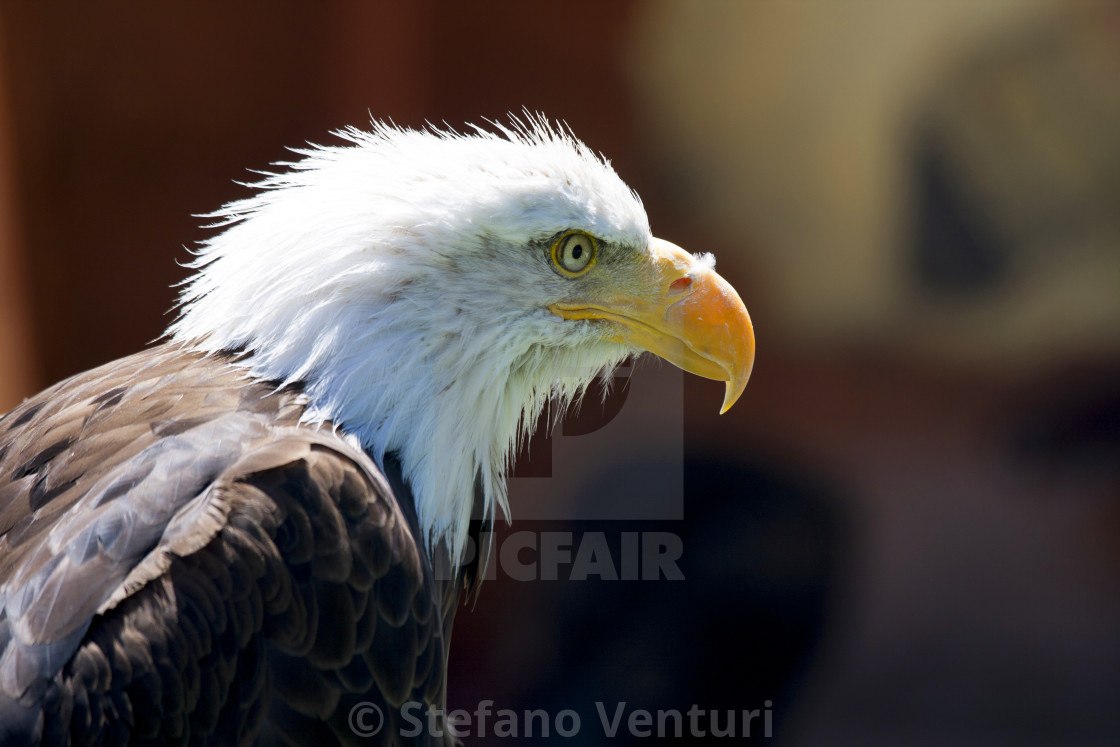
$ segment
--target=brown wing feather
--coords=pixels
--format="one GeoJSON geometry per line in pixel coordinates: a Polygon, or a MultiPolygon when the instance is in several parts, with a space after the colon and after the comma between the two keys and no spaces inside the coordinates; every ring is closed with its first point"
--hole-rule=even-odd
{"type": "Polygon", "coordinates": [[[46,743],[180,742],[211,738],[221,744],[359,742],[346,721],[351,707],[364,700],[379,705],[388,719],[378,738],[389,744],[399,732],[399,705],[410,700],[443,707],[447,638],[457,585],[435,581],[403,483],[394,479],[397,497],[370,458],[329,430],[299,427],[302,405],[297,392],[250,381],[223,357],[204,357],[164,347],[88,372],[41,394],[0,420],[0,739],[28,738],[46,743]]]}

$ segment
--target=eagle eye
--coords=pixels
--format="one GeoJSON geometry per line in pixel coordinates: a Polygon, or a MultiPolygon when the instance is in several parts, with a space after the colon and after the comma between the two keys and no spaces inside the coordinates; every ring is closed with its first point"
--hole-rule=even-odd
{"type": "Polygon", "coordinates": [[[551,256],[554,267],[563,275],[567,277],[577,277],[587,272],[595,263],[598,252],[598,241],[591,235],[583,231],[574,230],[563,233],[553,244],[551,250],[551,256]]]}

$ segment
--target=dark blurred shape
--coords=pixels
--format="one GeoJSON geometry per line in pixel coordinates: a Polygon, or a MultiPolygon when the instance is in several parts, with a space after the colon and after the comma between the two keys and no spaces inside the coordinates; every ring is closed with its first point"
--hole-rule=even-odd
{"type": "Polygon", "coordinates": [[[1085,475],[1109,474],[1120,478],[1120,365],[1088,371],[1066,370],[1031,387],[1029,393],[1012,399],[1018,416],[1011,421],[1010,441],[1013,455],[1032,470],[1040,468],[1061,469],[1085,475]]]}
{"type": "Polygon", "coordinates": [[[916,205],[915,230],[917,235],[911,244],[913,248],[913,270],[921,290],[933,294],[956,294],[989,290],[998,284],[1008,270],[1008,248],[1002,245],[981,206],[971,200],[938,137],[939,132],[924,132],[915,147],[913,172],[916,205]]]}
{"type": "Polygon", "coordinates": [[[949,68],[919,111],[911,164],[915,200],[913,266],[921,289],[934,294],[993,290],[1035,265],[1044,267],[1115,249],[1114,240],[1120,233],[1120,98],[1117,93],[1120,58],[1108,41],[1120,26],[1112,13],[1051,13],[1034,22],[1005,30],[949,68]]]}
{"type": "MultiPolygon", "coordinates": [[[[681,536],[683,581],[563,581],[527,584],[497,581],[482,594],[513,594],[522,610],[536,606],[528,597],[549,596],[559,601],[537,620],[536,636],[552,642],[544,661],[524,671],[515,660],[500,662],[507,680],[518,688],[512,700],[498,705],[516,710],[542,708],[554,714],[566,708],[579,712],[583,726],[574,744],[606,744],[594,702],[603,701],[609,715],[622,700],[628,709],[688,709],[693,705],[722,712],[761,709],[770,700],[775,737],[792,711],[804,673],[812,664],[850,549],[847,522],[833,488],[770,466],[694,459],[685,464],[686,518],[683,522],[643,522],[517,523],[516,530],[573,531],[577,545],[581,536],[595,531],[607,535],[616,554],[622,532],[671,532],[681,536]]],[[[582,499],[591,502],[639,482],[648,465],[632,464],[605,475],[582,499]]],[[[468,693],[470,675],[452,676],[452,702],[470,706],[490,693],[468,693]]],[[[762,722],[755,720],[751,739],[762,742],[762,722]]],[[[464,614],[457,623],[468,628],[481,621],[464,614]]],[[[632,738],[620,732],[619,741],[625,743],[632,738]]]]}

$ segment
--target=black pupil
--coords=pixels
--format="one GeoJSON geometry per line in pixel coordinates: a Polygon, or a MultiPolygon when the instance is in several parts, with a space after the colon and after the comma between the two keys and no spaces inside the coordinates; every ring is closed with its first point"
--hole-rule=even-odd
{"type": "Polygon", "coordinates": [[[575,244],[572,249],[572,258],[578,260],[582,256],[583,252],[583,246],[580,244],[575,244]]]}

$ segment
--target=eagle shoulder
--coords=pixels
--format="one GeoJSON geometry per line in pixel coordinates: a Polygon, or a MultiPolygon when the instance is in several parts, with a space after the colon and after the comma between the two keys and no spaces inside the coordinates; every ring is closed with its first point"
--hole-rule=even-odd
{"type": "Polygon", "coordinates": [[[223,356],[203,356],[164,346],[80,375],[26,402],[0,421],[0,721],[9,736],[22,735],[43,741],[175,740],[211,735],[226,743],[353,739],[346,721],[348,702],[372,701],[389,714],[410,699],[442,705],[448,601],[455,584],[437,584],[407,499],[395,494],[373,461],[331,429],[300,426],[303,407],[298,392],[251,380],[223,356]]]}

